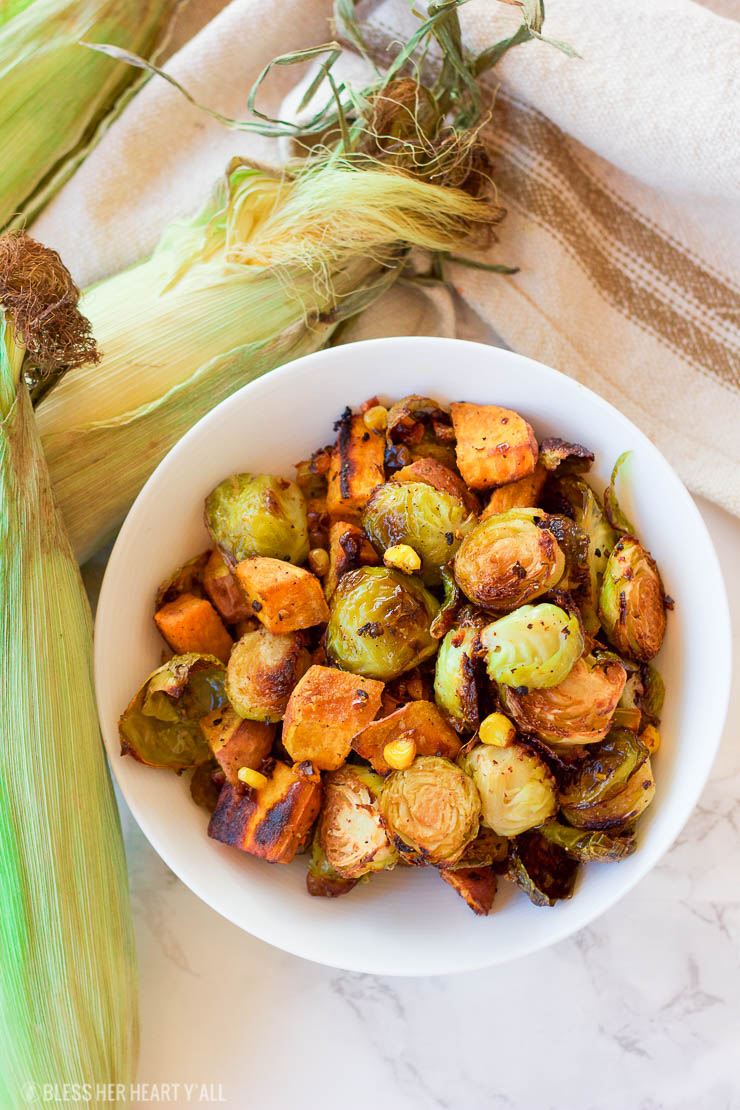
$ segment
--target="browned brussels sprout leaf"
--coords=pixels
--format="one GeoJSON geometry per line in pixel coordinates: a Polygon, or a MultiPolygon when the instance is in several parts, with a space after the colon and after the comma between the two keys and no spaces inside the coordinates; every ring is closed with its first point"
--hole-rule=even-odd
{"type": "Polygon", "coordinates": [[[396,470],[421,458],[432,458],[456,473],[457,465],[454,445],[455,439],[450,415],[434,400],[416,395],[411,395],[402,399],[390,408],[387,419],[387,446],[386,459],[390,458],[390,470],[396,470]]]}
{"type": "Polygon", "coordinates": [[[642,713],[638,707],[630,708],[623,706],[618,706],[614,712],[612,719],[612,723],[613,727],[622,727],[627,728],[639,734],[642,718],[642,713]]]}
{"type": "Polygon", "coordinates": [[[641,672],[643,683],[643,690],[638,700],[638,705],[646,722],[657,726],[660,723],[665,694],[665,688],[663,680],[660,674],[650,663],[641,666],[641,672]]]}
{"type": "Polygon", "coordinates": [[[214,758],[196,766],[190,781],[190,791],[194,802],[211,813],[215,810],[223,784],[225,780],[225,776],[218,763],[214,758]]]}
{"type": "Polygon", "coordinates": [[[190,560],[179,568],[159,586],[155,599],[155,611],[186,593],[201,598],[205,596],[203,583],[205,569],[211,554],[208,550],[190,560]]]}
{"type": "Polygon", "coordinates": [[[326,858],[318,836],[318,832],[314,832],[313,840],[306,878],[306,885],[309,894],[313,896],[335,898],[347,893],[357,885],[358,879],[343,878],[333,869],[326,858]]]}
{"type": "Polygon", "coordinates": [[[507,865],[509,841],[506,837],[496,834],[493,829],[481,826],[478,836],[468,846],[460,859],[451,866],[450,870],[486,867],[492,867],[499,873],[505,871],[507,865]]]}
{"type": "Polygon", "coordinates": [[[554,905],[556,901],[570,898],[573,893],[579,864],[558,845],[547,840],[539,830],[531,830],[518,836],[510,842],[508,869],[507,874],[524,892],[535,905],[542,907],[554,905]]]}
{"type": "Polygon", "coordinates": [[[568,442],[556,437],[549,437],[542,440],[540,444],[539,460],[548,471],[558,471],[559,475],[584,472],[590,468],[594,460],[594,453],[582,445],[568,442]]]}
{"type": "Polygon", "coordinates": [[[588,556],[589,574],[589,585],[586,597],[580,597],[579,601],[587,631],[593,634],[599,630],[598,603],[601,586],[608,559],[617,539],[616,533],[606,519],[602,506],[592,489],[583,480],[573,477],[567,477],[556,482],[558,495],[562,497],[575,522],[589,538],[588,556]]]}
{"type": "Polygon", "coordinates": [[[129,754],[147,765],[179,771],[196,766],[212,757],[199,720],[227,703],[224,689],[225,669],[222,663],[213,656],[191,653],[174,657],[152,673],[132,700],[119,721],[122,755],[129,754]]]}
{"type": "Polygon", "coordinates": [[[560,803],[566,817],[571,810],[584,809],[609,800],[621,792],[630,778],[648,759],[649,751],[635,733],[625,728],[614,728],[603,741],[589,750],[588,758],[579,765],[568,782],[559,792],[560,803]]]}
{"type": "Polygon", "coordinates": [[[621,454],[614,465],[609,486],[604,491],[604,510],[607,518],[612,527],[619,532],[634,534],[635,529],[621,508],[616,493],[616,486],[619,476],[619,472],[631,454],[631,450],[621,454]]]}
{"type": "Polygon", "coordinates": [[[559,546],[565,557],[565,572],[558,585],[558,589],[570,591],[580,608],[590,600],[590,570],[589,553],[590,543],[588,534],[575,522],[567,517],[559,515],[550,515],[543,518],[539,526],[547,529],[556,539],[559,546]]]}
{"type": "Polygon", "coordinates": [[[430,632],[434,639],[442,639],[454,626],[456,622],[456,615],[463,601],[463,595],[456,583],[452,569],[446,565],[441,571],[441,578],[443,589],[443,602],[430,627],[430,632]]]}
{"type": "Polygon", "coordinates": [[[599,831],[585,831],[564,825],[556,821],[542,826],[539,831],[548,842],[561,848],[571,857],[581,862],[602,861],[607,862],[620,860],[634,853],[636,846],[635,831],[631,829],[620,832],[610,833],[599,831]]]}

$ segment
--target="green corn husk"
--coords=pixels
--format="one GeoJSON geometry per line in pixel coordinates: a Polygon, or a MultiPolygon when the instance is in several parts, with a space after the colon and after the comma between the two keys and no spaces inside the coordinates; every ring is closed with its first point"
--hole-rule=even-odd
{"type": "Polygon", "coordinates": [[[40,333],[37,360],[72,361],[91,353],[81,316],[75,312],[76,291],[56,256],[24,236],[0,237],[0,359],[0,779],[0,1107],[6,1110],[41,1106],[59,1108],[83,1104],[64,1097],[63,1084],[93,1083],[93,1093],[84,1106],[101,1107],[106,1103],[94,1094],[96,1084],[133,1082],[138,1046],[136,963],[125,861],[118,814],[100,737],[92,683],[90,614],[78,570],[55,503],[27,389],[20,379],[26,344],[40,333]],[[56,1094],[43,1087],[59,1084],[56,1094]]]}
{"type": "Polygon", "coordinates": [[[127,100],[135,73],[126,63],[112,61],[80,45],[81,40],[112,42],[146,55],[156,54],[164,40],[177,0],[5,0],[7,19],[0,5],[0,146],[4,153],[0,184],[0,228],[23,225],[36,215],[79,164],[127,100]]]}
{"type": "Polygon", "coordinates": [[[355,168],[347,161],[324,164],[291,180],[236,162],[198,218],[169,228],[152,259],[91,289],[81,304],[104,354],[99,368],[82,367],[67,374],[37,407],[39,426],[57,498],[77,556],[83,561],[116,529],[143,483],[170,447],[203,415],[239,387],[280,364],[322,347],[342,320],[373,302],[397,278],[406,244],[444,251],[491,217],[491,205],[460,190],[430,184],[388,169],[355,168]]]}

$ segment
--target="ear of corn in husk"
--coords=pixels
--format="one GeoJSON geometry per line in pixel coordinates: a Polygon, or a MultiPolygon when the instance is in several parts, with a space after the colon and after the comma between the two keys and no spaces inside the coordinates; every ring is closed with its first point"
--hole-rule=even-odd
{"type": "Polygon", "coordinates": [[[0,146],[4,152],[0,180],[0,228],[24,224],[40,210],[81,161],[126,101],[124,94],[135,79],[135,72],[123,62],[115,62],[81,46],[81,40],[110,41],[146,55],[155,54],[164,40],[177,0],[11,0],[6,20],[0,7],[0,146]]]}
{"type": "MultiPolygon", "coordinates": [[[[95,351],[76,308],[77,292],[56,256],[25,236],[0,237],[0,662],[0,1107],[12,1110],[25,1106],[65,1107],[62,1084],[130,1084],[134,1078],[138,1043],[135,953],[124,855],[118,814],[100,738],[92,683],[90,614],[77,567],[55,503],[21,367],[31,344],[37,365],[52,367],[89,356],[95,351]],[[44,1094],[44,1086],[57,1084],[57,1093],[44,1094]]],[[[104,1105],[94,1094],[85,1106],[104,1105]]]]}
{"type": "MultiPolygon", "coordinates": [[[[427,17],[374,84],[359,92],[333,80],[331,69],[342,49],[335,42],[275,59],[281,65],[325,57],[298,110],[313,102],[323,81],[331,86],[327,100],[301,125],[259,116],[254,99],[267,67],[248,98],[258,118],[242,123],[204,109],[229,126],[297,139],[306,159],[280,176],[237,160],[196,219],[169,227],[152,258],[88,291],[82,304],[104,355],[100,368],[72,370],[38,405],[39,427],[58,499],[77,556],[83,561],[113,534],[149,474],[176,440],[213,406],[241,386],[274,367],[326,344],[342,319],[367,307],[402,274],[404,258],[411,247],[425,248],[433,256],[432,279],[442,278],[442,257],[481,240],[503,213],[495,202],[486,155],[476,137],[485,110],[476,78],[516,44],[541,33],[542,4],[534,0],[524,5],[522,31],[474,58],[464,53],[458,18],[459,0],[431,0],[427,17]],[[421,81],[414,58],[435,42],[441,56],[435,77],[421,81]]],[[[354,20],[354,0],[337,0],[335,20],[362,51],[362,36],[354,20]]],[[[102,45],[99,50],[161,74],[155,67],[114,46],[102,45]]]]}
{"type": "Polygon", "coordinates": [[[322,347],[342,319],[372,303],[397,277],[407,245],[447,251],[491,216],[491,205],[460,190],[432,184],[384,167],[358,168],[346,161],[323,164],[291,180],[236,162],[203,211],[192,223],[171,226],[151,260],[92,288],[81,304],[102,350],[101,367],[72,370],[38,406],[39,423],[57,497],[76,552],[84,560],[115,530],[147,477],[170,447],[204,414],[239,387],[280,364],[322,347]]]}

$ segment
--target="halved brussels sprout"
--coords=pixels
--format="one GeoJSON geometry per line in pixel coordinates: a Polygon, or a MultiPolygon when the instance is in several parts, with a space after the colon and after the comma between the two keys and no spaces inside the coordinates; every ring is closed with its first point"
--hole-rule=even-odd
{"type": "Polygon", "coordinates": [[[592,657],[581,657],[574,665],[564,680],[555,687],[536,689],[524,694],[509,686],[501,685],[500,692],[504,706],[521,731],[533,734],[548,744],[584,745],[596,742],[604,738],[609,731],[614,713],[625,685],[626,671],[620,663],[610,661],[599,663],[592,657]]]}
{"type": "Polygon", "coordinates": [[[295,483],[273,475],[244,473],[230,476],[218,485],[206,498],[205,507],[206,524],[213,539],[232,566],[250,557],[259,556],[279,559],[299,565],[306,561],[309,549],[306,507],[303,495],[295,483]]]}
{"type": "Polygon", "coordinates": [[[481,632],[481,644],[487,654],[487,667],[490,678],[499,684],[528,689],[552,687],[562,683],[584,651],[584,641],[578,618],[550,602],[536,605],[526,605],[490,624],[481,632]]]}
{"type": "Polygon", "coordinates": [[[634,537],[626,535],[620,538],[610,555],[604,575],[599,599],[601,622],[608,637],[620,653],[646,663],[657,654],[662,644],[666,628],[665,595],[657,567],[651,556],[634,537]]]}
{"type": "Polygon", "coordinates": [[[362,515],[362,525],[373,545],[381,554],[393,545],[406,544],[412,547],[422,559],[420,575],[427,585],[438,585],[441,580],[441,569],[456,553],[464,536],[475,526],[476,521],[457,497],[423,482],[389,482],[380,486],[371,494],[362,515]]]}
{"type": "Polygon", "coordinates": [[[636,838],[633,830],[612,834],[599,831],[584,831],[564,825],[555,821],[544,825],[538,830],[547,841],[560,847],[571,857],[581,862],[600,861],[618,861],[634,853],[636,846],[636,838]]]}
{"type": "Polygon", "coordinates": [[[553,534],[544,524],[546,517],[539,509],[514,509],[481,521],[464,539],[455,557],[454,568],[456,581],[467,597],[482,608],[492,612],[507,612],[546,592],[558,583],[565,571],[565,557],[553,534]]]}
{"type": "Polygon", "coordinates": [[[586,630],[594,634],[599,629],[598,602],[602,582],[609,556],[617,540],[617,534],[608,522],[598,498],[590,487],[584,481],[574,478],[568,478],[558,482],[558,488],[572,508],[575,522],[587,534],[589,541],[588,559],[589,573],[589,583],[588,596],[580,603],[586,630]]]}
{"type": "Polygon", "coordinates": [[[650,804],[655,794],[655,782],[649,757],[632,774],[619,792],[604,800],[588,806],[576,808],[562,807],[562,816],[572,825],[580,829],[588,829],[599,830],[622,827],[633,824],[650,804]]]}
{"type": "Polygon", "coordinates": [[[438,642],[430,635],[430,624],[438,610],[438,603],[418,579],[384,567],[363,567],[343,575],[331,599],[330,616],[326,632],[326,649],[329,659],[343,669],[355,674],[386,681],[393,679],[435,653],[438,642]]]}
{"type": "Polygon", "coordinates": [[[233,648],[227,667],[226,692],[233,708],[240,717],[250,720],[274,723],[283,719],[291,692],[311,665],[311,656],[305,646],[303,633],[299,632],[275,634],[262,627],[245,634],[233,648]]]}
{"type": "Polygon", "coordinates": [[[470,627],[454,629],[447,633],[440,646],[436,661],[434,687],[435,699],[439,708],[458,732],[475,731],[479,723],[478,695],[473,658],[479,641],[479,630],[470,627]]]}
{"type": "Polygon", "coordinates": [[[510,843],[508,877],[512,879],[536,906],[543,907],[553,906],[556,901],[570,898],[573,893],[579,864],[558,845],[546,839],[541,830],[535,830],[522,834],[510,843]]]}
{"type": "Polygon", "coordinates": [[[420,757],[406,770],[393,772],[384,780],[379,799],[380,812],[396,848],[407,861],[417,864],[453,865],[459,860],[468,845],[478,834],[481,809],[480,799],[472,779],[455,764],[441,757],[420,757]]]}
{"type": "Polygon", "coordinates": [[[561,788],[559,798],[563,815],[570,824],[580,827],[601,827],[591,824],[588,818],[591,811],[621,794],[629,782],[648,760],[649,750],[630,729],[614,728],[603,742],[590,750],[587,759],[576,767],[566,785],[561,788]]]}
{"type": "Polygon", "coordinates": [[[125,710],[119,722],[122,755],[128,754],[146,765],[179,771],[209,760],[212,754],[198,720],[227,703],[224,687],[225,669],[222,663],[213,656],[191,653],[173,657],[150,675],[125,710]]]}
{"type": "Polygon", "coordinates": [[[520,743],[516,742],[504,748],[480,743],[459,758],[458,763],[473,780],[480,796],[482,811],[482,822],[500,836],[511,837],[542,824],[557,812],[557,796],[555,779],[545,762],[535,753],[520,743]]]}
{"type": "Polygon", "coordinates": [[[369,769],[361,766],[347,765],[323,776],[323,802],[317,830],[320,844],[329,865],[341,878],[356,879],[367,873],[392,868],[398,861],[398,855],[389,840],[377,806],[377,798],[383,783],[382,777],[369,769]]]}

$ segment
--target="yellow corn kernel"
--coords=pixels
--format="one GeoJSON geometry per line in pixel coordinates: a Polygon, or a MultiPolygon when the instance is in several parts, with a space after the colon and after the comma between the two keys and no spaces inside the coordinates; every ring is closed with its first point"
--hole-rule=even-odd
{"type": "Polygon", "coordinates": [[[383,750],[383,757],[386,763],[392,768],[396,770],[404,770],[411,766],[416,756],[416,743],[412,740],[404,740],[400,739],[387,743],[383,750]]]}
{"type": "Polygon", "coordinates": [[[516,737],[516,729],[512,722],[503,714],[495,712],[486,717],[480,724],[478,735],[479,739],[482,743],[503,748],[511,745],[516,737]]]}
{"type": "Polygon", "coordinates": [[[658,751],[661,741],[660,731],[653,725],[649,724],[643,730],[640,734],[639,738],[644,745],[649,749],[651,755],[653,755],[658,751]]]}
{"type": "Polygon", "coordinates": [[[261,773],[249,767],[240,767],[237,773],[238,780],[244,784],[257,790],[265,786],[268,781],[267,777],[261,773]]]}
{"type": "Polygon", "coordinates": [[[407,574],[412,574],[421,568],[421,558],[413,548],[406,544],[400,544],[389,547],[386,551],[383,558],[384,564],[388,567],[398,569],[407,574]]]}
{"type": "Polygon", "coordinates": [[[363,414],[363,420],[367,428],[372,431],[381,431],[385,429],[387,424],[387,410],[385,406],[381,405],[374,405],[363,414]]]}
{"type": "Polygon", "coordinates": [[[329,556],[326,550],[322,548],[314,548],[309,552],[308,559],[309,566],[312,572],[319,577],[323,577],[328,572],[329,566],[329,556]]]}

